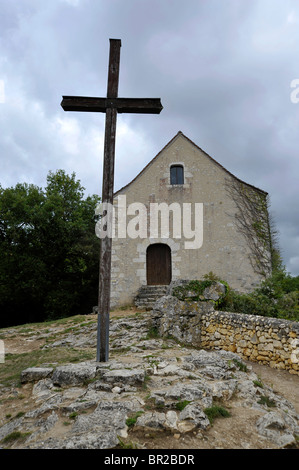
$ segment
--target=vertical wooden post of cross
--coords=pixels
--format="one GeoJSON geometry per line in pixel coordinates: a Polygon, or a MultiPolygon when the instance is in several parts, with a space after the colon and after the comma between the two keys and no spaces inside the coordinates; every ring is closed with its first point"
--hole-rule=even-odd
{"type": "MultiPolygon", "coordinates": [[[[114,178],[115,146],[117,113],[136,113],[159,114],[163,108],[159,98],[118,98],[119,71],[121,40],[117,39],[110,39],[110,47],[108,77],[107,98],[74,96],[64,96],[60,106],[66,111],[105,112],[106,114],[102,192],[102,204],[108,203],[113,206],[114,178]]],[[[112,227],[107,227],[106,231],[108,235],[101,239],[99,283],[98,314],[97,359],[98,362],[107,362],[109,357],[109,327],[111,276],[112,232],[112,227]]],[[[112,224],[112,219],[111,214],[107,217],[107,224],[112,224]]]]}
{"type": "MultiPolygon", "coordinates": [[[[109,353],[109,324],[110,302],[111,276],[111,266],[112,236],[107,236],[101,240],[100,259],[99,290],[98,309],[99,309],[98,322],[97,361],[104,362],[108,361],[109,353]]],[[[102,203],[106,203],[113,204],[114,176],[115,148],[117,113],[117,108],[112,106],[106,108],[106,120],[104,150],[103,180],[102,187],[102,203]]],[[[108,79],[107,94],[107,99],[114,99],[118,97],[119,69],[121,40],[110,40],[110,49],[108,79]]],[[[111,217],[108,217],[108,223],[112,222],[111,217]]],[[[108,233],[111,233],[108,228],[108,233]]]]}

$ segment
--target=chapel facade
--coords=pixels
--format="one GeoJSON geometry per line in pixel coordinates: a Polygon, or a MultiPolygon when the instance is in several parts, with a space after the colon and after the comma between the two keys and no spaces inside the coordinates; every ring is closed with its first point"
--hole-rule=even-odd
{"type": "Polygon", "coordinates": [[[115,222],[112,246],[111,307],[133,304],[139,289],[145,285],[168,285],[173,281],[202,279],[205,274],[212,273],[229,284],[232,289],[242,292],[249,292],[263,279],[271,274],[271,239],[266,192],[237,178],[182,133],[178,133],[134,179],[114,195],[114,218],[115,222]]]}

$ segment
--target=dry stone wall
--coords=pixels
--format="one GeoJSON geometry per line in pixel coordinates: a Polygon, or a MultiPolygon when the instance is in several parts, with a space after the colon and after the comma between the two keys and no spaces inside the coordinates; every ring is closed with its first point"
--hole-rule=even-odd
{"type": "Polygon", "coordinates": [[[234,352],[248,360],[268,365],[274,368],[287,370],[293,374],[299,375],[299,323],[280,319],[251,315],[218,311],[214,309],[213,302],[207,302],[182,301],[170,295],[159,299],[153,308],[153,322],[161,335],[169,335],[186,344],[209,350],[224,350],[234,352]]]}
{"type": "Polygon", "coordinates": [[[298,323],[280,319],[234,313],[214,311],[211,315],[201,314],[201,347],[208,349],[223,349],[234,352],[249,360],[269,365],[274,368],[285,369],[294,374],[299,374],[299,325],[298,323]]]}

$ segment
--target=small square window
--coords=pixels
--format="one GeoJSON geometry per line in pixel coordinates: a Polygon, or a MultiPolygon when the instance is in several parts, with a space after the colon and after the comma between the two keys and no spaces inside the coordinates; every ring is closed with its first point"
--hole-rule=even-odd
{"type": "Polygon", "coordinates": [[[172,185],[179,184],[184,184],[184,171],[183,166],[179,165],[172,165],[170,169],[170,182],[172,185]]]}

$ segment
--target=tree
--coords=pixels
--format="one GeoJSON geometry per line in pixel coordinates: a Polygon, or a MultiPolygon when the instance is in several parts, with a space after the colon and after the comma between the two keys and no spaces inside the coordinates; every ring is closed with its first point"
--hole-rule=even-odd
{"type": "Polygon", "coordinates": [[[76,313],[88,313],[97,300],[98,280],[99,242],[94,230],[96,222],[95,209],[100,197],[95,195],[84,198],[84,189],[73,173],[70,177],[61,169],[55,173],[49,172],[45,191],[33,185],[17,184],[15,188],[0,189],[0,248],[1,252],[0,279],[0,326],[4,326],[72,315],[76,313]]]}

